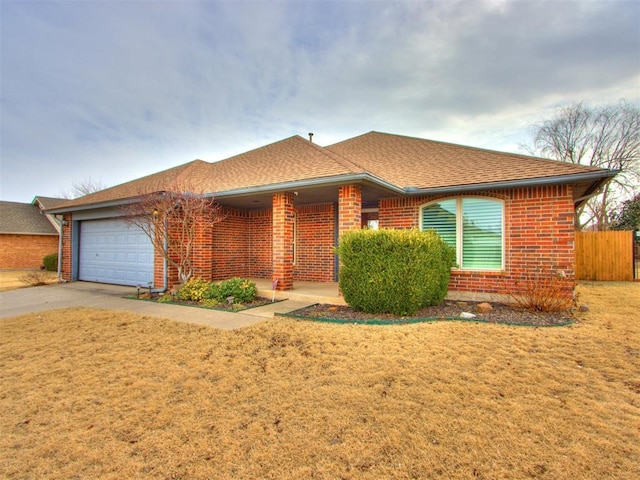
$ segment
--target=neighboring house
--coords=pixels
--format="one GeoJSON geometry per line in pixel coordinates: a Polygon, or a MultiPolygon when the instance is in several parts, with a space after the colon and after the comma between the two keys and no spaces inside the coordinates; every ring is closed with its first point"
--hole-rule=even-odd
{"type": "Polygon", "coordinates": [[[219,162],[209,163],[198,160],[83,197],[49,210],[64,217],[62,276],[69,280],[85,280],[133,285],[150,283],[162,290],[177,282],[175,271],[167,271],[160,256],[154,254],[149,241],[121,218],[120,206],[171,182],[190,184],[191,188],[210,193],[224,209],[225,219],[203,234],[193,254],[197,260],[195,275],[210,279],[221,279],[235,276],[278,279],[278,289],[293,289],[296,281],[331,282],[337,279],[339,265],[333,250],[343,232],[363,227],[435,229],[456,248],[458,267],[451,271],[450,294],[478,298],[504,293],[518,281],[553,272],[565,278],[565,294],[572,294],[574,283],[574,211],[618,172],[548,160],[384,133],[371,132],[324,148],[297,135],[219,162]]]}
{"type": "Polygon", "coordinates": [[[24,203],[0,201],[0,269],[24,269],[41,268],[44,256],[58,252],[59,246],[59,224],[52,215],[44,213],[44,209],[51,208],[68,200],[45,197],[35,197],[32,203],[24,203]]]}

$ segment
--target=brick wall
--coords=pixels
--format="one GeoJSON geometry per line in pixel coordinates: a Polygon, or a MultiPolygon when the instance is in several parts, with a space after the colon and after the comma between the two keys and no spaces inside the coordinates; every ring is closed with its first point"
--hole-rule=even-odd
{"type": "Polygon", "coordinates": [[[273,277],[278,280],[277,290],[288,290],[293,288],[293,251],[295,212],[293,204],[293,194],[288,192],[273,194],[272,243],[273,271],[273,277]]]}
{"type": "Polygon", "coordinates": [[[319,204],[317,205],[302,206],[296,210],[296,262],[294,270],[294,280],[328,282],[334,279],[334,255],[333,250],[335,230],[335,204],[319,204]]]}
{"type": "Polygon", "coordinates": [[[50,254],[58,252],[58,235],[30,235],[0,234],[0,269],[25,269],[40,268],[43,264],[43,257],[50,254]]]}
{"type": "Polygon", "coordinates": [[[233,277],[244,277],[251,276],[249,244],[251,230],[249,213],[240,209],[223,209],[224,220],[214,225],[212,241],[204,246],[212,259],[212,269],[209,273],[212,279],[217,280],[227,279],[233,277]]]}
{"type": "Polygon", "coordinates": [[[349,230],[361,228],[361,212],[362,206],[361,189],[360,185],[347,185],[339,187],[338,198],[339,235],[349,230]]]}
{"type": "Polygon", "coordinates": [[[249,213],[250,224],[249,255],[249,271],[248,276],[259,278],[272,278],[273,270],[272,245],[272,211],[270,210],[254,211],[249,213]]]}
{"type": "MultiPolygon", "coordinates": [[[[561,273],[565,276],[564,287],[566,296],[572,294],[575,284],[574,233],[574,211],[571,187],[567,186],[548,186],[505,191],[485,192],[477,195],[504,200],[505,230],[505,270],[497,272],[491,272],[456,270],[452,271],[449,289],[453,291],[503,294],[527,275],[538,275],[552,272],[561,273]]],[[[447,197],[441,196],[432,197],[393,198],[381,200],[379,205],[380,227],[385,228],[410,228],[419,226],[419,207],[425,203],[447,197]]]]}

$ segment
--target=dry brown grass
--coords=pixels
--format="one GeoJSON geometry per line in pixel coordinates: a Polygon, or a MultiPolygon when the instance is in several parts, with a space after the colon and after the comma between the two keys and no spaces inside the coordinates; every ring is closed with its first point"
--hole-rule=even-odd
{"type": "Polygon", "coordinates": [[[532,478],[565,479],[634,479],[640,477],[640,318],[640,284],[591,284],[580,285],[581,299],[591,310],[574,326],[558,328],[534,328],[455,322],[443,322],[398,326],[353,326],[278,319],[233,332],[120,313],[82,309],[56,311],[0,321],[0,477],[9,478],[381,479],[507,479],[532,478]]]}
{"type": "Polygon", "coordinates": [[[36,276],[40,278],[43,282],[48,284],[57,282],[57,274],[58,273],[38,270],[0,270],[0,291],[7,291],[25,287],[32,286],[31,280],[36,276]]]}

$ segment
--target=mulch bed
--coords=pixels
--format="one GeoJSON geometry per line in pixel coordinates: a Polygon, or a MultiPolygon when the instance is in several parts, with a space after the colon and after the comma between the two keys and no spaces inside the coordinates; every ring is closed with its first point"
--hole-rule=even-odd
{"type": "Polygon", "coordinates": [[[574,319],[571,312],[546,313],[523,310],[499,303],[491,303],[493,310],[487,313],[478,313],[477,306],[480,302],[473,302],[445,301],[441,305],[426,307],[413,316],[397,316],[390,314],[372,314],[356,311],[348,306],[340,306],[325,304],[317,304],[291,312],[287,316],[320,320],[349,323],[391,324],[410,323],[429,320],[465,320],[475,322],[484,322],[502,324],[529,326],[561,326],[573,323],[574,319]],[[470,319],[460,318],[463,312],[473,313],[477,317],[470,319]]]}
{"type": "Polygon", "coordinates": [[[239,312],[249,309],[273,303],[271,299],[263,297],[257,297],[251,302],[236,304],[225,302],[221,302],[211,307],[207,306],[195,301],[191,301],[181,300],[177,298],[169,302],[162,302],[158,301],[161,296],[157,294],[150,295],[146,293],[139,296],[127,297],[130,298],[167,304],[176,305],[188,306],[213,310],[218,310],[232,312],[239,312]]]}

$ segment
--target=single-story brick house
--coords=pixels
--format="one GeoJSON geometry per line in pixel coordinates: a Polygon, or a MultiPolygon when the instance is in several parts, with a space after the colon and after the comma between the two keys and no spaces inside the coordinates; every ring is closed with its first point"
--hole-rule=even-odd
{"type": "Polygon", "coordinates": [[[31,203],[0,201],[0,269],[33,269],[42,267],[44,256],[58,252],[59,242],[59,224],[51,215],[43,213],[45,209],[52,208],[67,200],[47,197],[36,196],[31,203]]]}
{"type": "Polygon", "coordinates": [[[170,288],[177,278],[140,232],[122,220],[119,206],[170,181],[184,181],[214,196],[225,212],[225,219],[203,234],[194,254],[197,260],[195,275],[212,280],[236,276],[278,279],[278,289],[293,289],[296,281],[336,282],[339,264],[333,250],[343,232],[362,227],[435,229],[456,248],[458,268],[452,270],[450,292],[478,298],[504,293],[516,279],[552,271],[564,276],[568,293],[574,286],[574,209],[593,195],[617,172],[549,160],[373,131],[324,148],[298,135],[212,164],[199,160],[94,193],[59,206],[49,212],[64,216],[62,275],[67,280],[84,280],[135,285],[147,282],[160,289],[170,288]]]}

